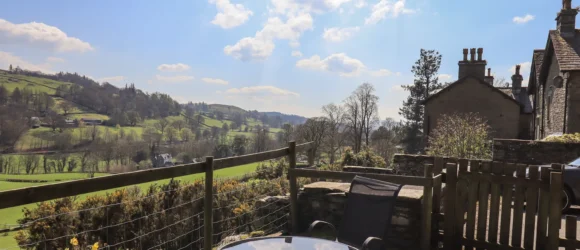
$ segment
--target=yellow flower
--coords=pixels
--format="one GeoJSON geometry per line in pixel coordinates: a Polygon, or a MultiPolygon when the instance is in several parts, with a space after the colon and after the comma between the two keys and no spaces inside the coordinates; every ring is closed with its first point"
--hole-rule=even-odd
{"type": "Polygon", "coordinates": [[[99,243],[97,242],[96,241],[92,247],[92,250],[98,250],[99,248],[99,243]]]}
{"type": "Polygon", "coordinates": [[[73,237],[70,241],[70,242],[73,246],[77,246],[78,245],[78,241],[76,237],[73,237]]]}

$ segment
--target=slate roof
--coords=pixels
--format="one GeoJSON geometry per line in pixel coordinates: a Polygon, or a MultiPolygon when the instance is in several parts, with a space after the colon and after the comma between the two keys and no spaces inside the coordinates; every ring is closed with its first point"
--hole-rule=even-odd
{"type": "Polygon", "coordinates": [[[549,40],[551,40],[554,50],[554,54],[556,57],[561,71],[571,71],[580,70],[580,30],[576,30],[576,35],[571,38],[565,38],[561,37],[559,31],[555,30],[549,30],[549,40]]]}
{"type": "Polygon", "coordinates": [[[527,93],[527,88],[523,87],[519,93],[520,94],[514,95],[513,90],[510,86],[509,88],[496,88],[498,89],[507,95],[508,95],[518,102],[521,105],[523,113],[532,113],[533,111],[532,103],[530,99],[530,97],[527,93]]]}
{"type": "Polygon", "coordinates": [[[483,80],[479,78],[468,75],[462,78],[461,78],[442,89],[440,90],[436,93],[430,96],[425,100],[421,104],[425,105],[430,101],[437,98],[440,95],[444,92],[447,91],[463,82],[468,78],[472,78],[477,79],[479,83],[484,85],[490,88],[500,94],[504,97],[515,102],[516,103],[521,106],[521,105],[518,101],[514,99],[512,95],[505,93],[499,89],[491,85],[483,80]]]}
{"type": "Polygon", "coordinates": [[[541,67],[543,62],[545,51],[545,50],[541,49],[543,50],[534,50],[533,57],[534,64],[533,67],[535,67],[535,71],[536,75],[535,76],[537,81],[539,80],[540,70],[541,72],[541,67]]]}

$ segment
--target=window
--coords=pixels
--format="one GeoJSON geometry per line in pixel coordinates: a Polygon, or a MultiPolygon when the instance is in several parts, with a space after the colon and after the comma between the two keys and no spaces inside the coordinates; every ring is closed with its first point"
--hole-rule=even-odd
{"type": "Polygon", "coordinates": [[[550,86],[547,92],[547,99],[546,103],[547,113],[547,123],[550,124],[551,122],[551,109],[553,96],[554,88],[553,86],[550,86]]]}

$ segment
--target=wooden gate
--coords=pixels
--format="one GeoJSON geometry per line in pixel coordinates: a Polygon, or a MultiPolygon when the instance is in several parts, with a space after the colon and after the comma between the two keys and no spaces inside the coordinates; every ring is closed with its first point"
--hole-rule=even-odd
{"type": "Polygon", "coordinates": [[[443,243],[445,249],[557,249],[559,244],[559,232],[561,221],[561,196],[563,188],[562,177],[562,166],[555,164],[550,168],[541,168],[527,165],[484,161],[476,161],[458,160],[457,163],[446,163],[446,182],[444,202],[443,243]]]}

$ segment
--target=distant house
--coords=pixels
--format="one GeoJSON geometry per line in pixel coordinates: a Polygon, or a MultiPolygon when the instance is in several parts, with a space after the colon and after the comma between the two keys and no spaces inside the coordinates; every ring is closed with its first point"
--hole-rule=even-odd
{"type": "Polygon", "coordinates": [[[159,167],[169,167],[174,166],[173,160],[171,155],[169,154],[160,154],[154,157],[154,166],[159,167]]]}
{"type": "Polygon", "coordinates": [[[93,119],[81,118],[80,121],[81,121],[86,125],[100,125],[104,122],[102,120],[98,119],[93,119]]]}
{"type": "Polygon", "coordinates": [[[31,117],[30,122],[30,126],[33,128],[39,128],[41,123],[41,119],[40,121],[39,117],[31,117]]]}

